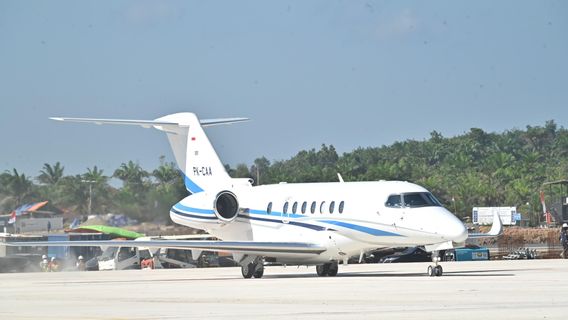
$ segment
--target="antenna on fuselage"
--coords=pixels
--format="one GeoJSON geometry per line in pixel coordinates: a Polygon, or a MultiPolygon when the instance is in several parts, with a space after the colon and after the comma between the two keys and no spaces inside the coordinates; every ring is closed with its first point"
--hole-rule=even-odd
{"type": "Polygon", "coordinates": [[[337,173],[338,178],[340,183],[344,183],[344,179],[342,177],[340,173],[337,173]]]}

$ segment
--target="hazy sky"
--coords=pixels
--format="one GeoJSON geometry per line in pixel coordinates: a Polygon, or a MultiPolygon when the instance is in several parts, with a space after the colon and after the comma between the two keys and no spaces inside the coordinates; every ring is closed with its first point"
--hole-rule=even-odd
{"type": "Polygon", "coordinates": [[[542,124],[553,118],[560,126],[568,127],[568,1],[170,1],[0,1],[0,172],[14,168],[36,177],[43,164],[61,161],[68,173],[81,173],[96,164],[110,175],[123,161],[136,160],[146,169],[156,168],[160,154],[174,160],[164,135],[157,131],[133,127],[59,123],[47,119],[52,116],[152,119],[174,112],[191,111],[203,118],[249,116],[252,122],[208,129],[210,137],[225,164],[250,163],[260,155],[272,160],[288,159],[301,149],[319,148],[322,143],[334,145],[341,153],[362,146],[381,146],[408,139],[427,139],[434,129],[446,136],[462,134],[474,126],[491,132],[542,124]]]}

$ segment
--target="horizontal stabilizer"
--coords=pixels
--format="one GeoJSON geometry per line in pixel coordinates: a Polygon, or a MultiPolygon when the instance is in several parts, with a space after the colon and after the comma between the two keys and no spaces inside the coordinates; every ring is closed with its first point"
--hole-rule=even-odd
{"type": "MultiPolygon", "coordinates": [[[[92,123],[100,125],[103,124],[128,125],[138,125],[147,128],[154,126],[165,126],[170,125],[181,126],[185,126],[189,125],[188,123],[178,122],[165,121],[153,120],[143,120],[121,119],[112,119],[90,118],[80,118],[58,117],[50,117],[50,119],[58,121],[71,122],[92,123]]],[[[241,122],[250,120],[247,118],[221,118],[217,119],[204,119],[199,121],[202,127],[204,127],[241,122]]]]}
{"type": "Polygon", "coordinates": [[[132,241],[123,240],[121,241],[108,240],[104,241],[48,241],[26,242],[14,242],[0,243],[9,246],[24,246],[28,247],[41,246],[67,247],[71,246],[88,247],[104,246],[109,247],[134,247],[157,248],[188,249],[194,249],[214,251],[221,251],[259,255],[288,254],[307,254],[316,255],[324,252],[326,248],[312,244],[295,242],[264,242],[242,241],[216,241],[182,240],[154,240],[132,241]]]}
{"type": "Polygon", "coordinates": [[[94,123],[94,124],[135,125],[158,130],[166,133],[176,161],[182,173],[186,188],[192,195],[208,189],[217,189],[225,185],[230,185],[232,181],[203,129],[205,127],[249,121],[249,118],[228,118],[206,119],[201,120],[193,113],[185,112],[166,115],[153,120],[86,118],[52,117],[52,120],[67,122],[94,123]]]}
{"type": "Polygon", "coordinates": [[[200,123],[202,127],[206,127],[224,124],[238,123],[239,122],[249,121],[251,119],[245,118],[222,118],[218,119],[204,119],[200,120],[200,123]]]}
{"type": "Polygon", "coordinates": [[[111,119],[89,118],[77,118],[55,117],[50,117],[50,119],[58,121],[71,122],[92,123],[100,125],[103,124],[131,125],[139,125],[148,128],[157,125],[177,125],[177,123],[149,120],[139,120],[117,119],[111,119]]]}

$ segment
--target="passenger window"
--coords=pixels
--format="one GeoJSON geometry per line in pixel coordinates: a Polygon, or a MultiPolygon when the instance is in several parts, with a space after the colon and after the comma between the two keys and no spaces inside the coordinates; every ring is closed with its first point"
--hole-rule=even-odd
{"type": "Polygon", "coordinates": [[[316,209],[316,205],[317,205],[315,201],[313,201],[311,205],[311,208],[310,209],[312,214],[314,213],[316,209]]]}
{"type": "Polygon", "coordinates": [[[338,209],[340,214],[342,214],[344,209],[344,201],[341,201],[339,205],[339,208],[338,209]]]}
{"type": "Polygon", "coordinates": [[[298,204],[299,203],[295,202],[294,203],[292,207],[292,213],[293,213],[295,214],[297,210],[298,204]]]}
{"type": "Polygon", "coordinates": [[[323,201],[320,205],[320,213],[322,214],[324,213],[325,201],[323,201]]]}
{"type": "Polygon", "coordinates": [[[390,195],[387,200],[385,204],[388,207],[393,207],[398,208],[402,207],[401,200],[401,195],[390,195]]]}
{"type": "Polygon", "coordinates": [[[286,214],[288,210],[288,204],[289,206],[288,202],[285,202],[284,206],[283,207],[283,213],[286,214]]]}
{"type": "Polygon", "coordinates": [[[272,210],[272,203],[271,201],[268,205],[267,209],[267,213],[270,214],[272,210]]]}
{"type": "Polygon", "coordinates": [[[306,211],[307,206],[307,202],[304,201],[301,208],[301,212],[303,215],[306,211]]]}
{"type": "Polygon", "coordinates": [[[336,201],[332,201],[330,204],[329,211],[331,214],[334,212],[335,202],[336,201]]]}

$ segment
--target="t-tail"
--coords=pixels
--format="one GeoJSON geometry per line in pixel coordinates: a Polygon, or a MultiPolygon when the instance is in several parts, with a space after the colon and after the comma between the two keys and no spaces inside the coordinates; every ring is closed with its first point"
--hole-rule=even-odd
{"type": "Polygon", "coordinates": [[[176,161],[183,174],[186,188],[190,193],[198,193],[208,189],[230,184],[231,179],[205,133],[203,127],[240,122],[250,120],[246,118],[201,119],[200,121],[194,113],[185,112],[172,114],[153,120],[131,120],[84,118],[73,118],[53,117],[52,120],[71,122],[81,122],[101,124],[138,125],[147,128],[153,127],[166,133],[176,161]]]}

